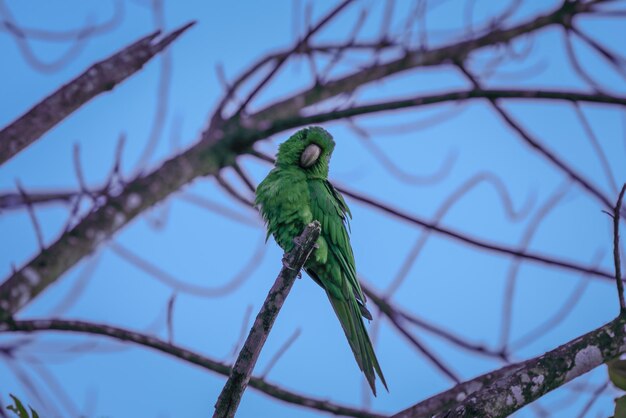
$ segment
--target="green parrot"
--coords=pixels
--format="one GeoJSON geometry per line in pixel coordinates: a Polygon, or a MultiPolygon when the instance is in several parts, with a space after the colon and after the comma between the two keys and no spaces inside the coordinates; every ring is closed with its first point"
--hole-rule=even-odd
{"type": "Polygon", "coordinates": [[[294,238],[300,235],[306,225],[315,220],[320,222],[322,229],[314,252],[305,264],[304,268],[311,278],[324,289],[342,326],[359,367],[363,371],[372,391],[376,396],[375,372],[387,390],[387,386],[362,318],[373,319],[365,305],[366,299],[357,278],[354,257],[346,227],[351,213],[342,196],[328,180],[329,162],[335,143],[331,135],[321,127],[310,127],[298,131],[279,147],[275,166],[257,188],[255,203],[266,223],[268,231],[267,238],[271,233],[278,244],[286,253],[294,247],[294,238]]]}

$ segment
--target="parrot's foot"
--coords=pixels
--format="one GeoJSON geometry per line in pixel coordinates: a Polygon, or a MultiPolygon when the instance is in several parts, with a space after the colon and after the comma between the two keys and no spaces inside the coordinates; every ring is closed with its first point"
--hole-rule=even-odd
{"type": "Polygon", "coordinates": [[[293,271],[295,271],[295,269],[289,265],[286,259],[286,255],[284,255],[282,259],[282,263],[283,267],[293,271]]]}

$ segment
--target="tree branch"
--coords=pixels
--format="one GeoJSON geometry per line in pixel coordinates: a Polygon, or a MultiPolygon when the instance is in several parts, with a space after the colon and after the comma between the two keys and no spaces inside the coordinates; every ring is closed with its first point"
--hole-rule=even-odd
{"type": "Polygon", "coordinates": [[[35,106],[8,126],[0,130],[0,165],[7,161],[33,142],[84,104],[99,94],[110,90],[143,67],[147,62],[164,49],[196,22],[192,22],[159,39],[160,32],[153,33],[128,46],[110,57],[93,65],[79,76],[60,88],[35,106]]]}
{"type": "Polygon", "coordinates": [[[315,221],[306,227],[302,234],[294,240],[296,245],[292,251],[285,255],[282,268],[274,284],[270,290],[260,311],[232,369],[229,377],[216,403],[213,418],[230,418],[234,417],[255,365],[275,320],[296,278],[313,249],[321,230],[319,222],[315,221]]]}
{"type": "Polygon", "coordinates": [[[614,275],[606,271],[594,267],[590,267],[582,264],[545,255],[527,251],[523,249],[500,244],[493,243],[476,238],[470,236],[446,227],[439,226],[437,222],[433,222],[405,212],[399,209],[381,203],[369,197],[341,187],[335,187],[345,195],[365,204],[376,208],[397,218],[420,226],[433,231],[454,240],[456,240],[477,248],[480,248],[497,253],[520,258],[546,265],[565,269],[566,270],[588,273],[598,277],[610,280],[614,280],[614,275]]]}
{"type": "MultiPolygon", "coordinates": [[[[56,331],[104,336],[122,341],[129,342],[154,349],[188,363],[193,364],[222,375],[228,376],[231,370],[230,366],[181,347],[164,341],[152,336],[108,325],[81,321],[50,319],[38,319],[0,323],[0,332],[21,332],[32,333],[50,331],[56,331]]],[[[285,402],[336,415],[349,416],[360,418],[382,418],[382,415],[332,403],[328,401],[307,397],[281,388],[258,377],[250,377],[249,386],[274,398],[285,402]]]]}
{"type": "Polygon", "coordinates": [[[573,340],[541,356],[519,363],[507,366],[499,370],[477,377],[395,414],[392,418],[404,418],[483,417],[488,418],[505,417],[536,400],[545,394],[555,389],[626,352],[626,346],[622,343],[626,337],[626,318],[620,316],[607,324],[591,332],[573,340]]]}
{"type": "Polygon", "coordinates": [[[212,124],[202,133],[199,141],[182,153],[173,157],[151,172],[136,178],[130,182],[115,196],[107,198],[103,204],[87,215],[72,229],[64,233],[43,252],[39,253],[0,285],[0,313],[13,314],[37,296],[84,257],[92,252],[103,242],[145,210],[163,200],[196,178],[216,174],[222,168],[233,164],[236,156],[249,152],[255,142],[282,131],[301,126],[303,119],[296,116],[299,109],[346,92],[351,92],[360,86],[412,68],[435,65],[460,59],[471,52],[487,46],[500,44],[555,24],[560,24],[578,14],[592,11],[593,2],[583,3],[564,2],[558,9],[507,29],[497,29],[488,34],[435,49],[407,51],[405,58],[382,63],[376,63],[369,67],[327,83],[323,86],[316,86],[269,106],[253,115],[239,118],[235,116],[222,124],[212,124]]]}
{"type": "Polygon", "coordinates": [[[626,106],[626,97],[612,96],[601,93],[592,93],[572,91],[561,91],[534,89],[492,89],[474,88],[476,89],[449,92],[441,94],[425,95],[407,99],[373,103],[301,117],[301,124],[320,123],[340,119],[382,112],[413,108],[423,106],[474,99],[486,99],[490,100],[503,99],[510,99],[525,100],[529,99],[540,100],[556,100],[574,102],[582,102],[612,104],[626,106]]]}
{"type": "Polygon", "coordinates": [[[406,51],[403,57],[383,63],[377,64],[359,71],[312,88],[269,106],[256,114],[257,120],[263,120],[282,119],[291,116],[300,109],[333,97],[343,93],[355,91],[358,87],[414,68],[440,65],[462,60],[473,52],[487,46],[494,46],[509,42],[520,36],[541,30],[552,25],[561,25],[572,20],[575,15],[591,11],[596,1],[591,1],[586,3],[564,1],[557,9],[533,19],[505,29],[495,29],[485,34],[448,45],[433,49],[425,50],[421,48],[406,51]]]}
{"type": "Polygon", "coordinates": [[[615,206],[613,212],[613,231],[614,233],[613,246],[615,270],[615,276],[617,287],[618,296],[620,308],[620,313],[626,313],[626,305],[624,299],[624,291],[621,271],[620,248],[619,228],[621,216],[620,216],[623,198],[626,191],[626,184],[624,184],[620,192],[615,206]]]}
{"type": "MultiPolygon", "coordinates": [[[[607,271],[602,270],[597,267],[592,267],[538,253],[533,253],[521,248],[517,248],[502,244],[498,244],[479,239],[455,230],[441,226],[439,220],[429,220],[410,214],[399,209],[378,201],[370,197],[340,186],[335,185],[335,188],[345,195],[357,201],[382,211],[393,216],[398,219],[414,224],[426,229],[474,247],[535,262],[568,270],[585,273],[605,279],[610,280],[614,280],[614,275],[607,271]]],[[[255,150],[250,153],[258,158],[271,164],[274,164],[275,160],[271,157],[255,150]]]]}

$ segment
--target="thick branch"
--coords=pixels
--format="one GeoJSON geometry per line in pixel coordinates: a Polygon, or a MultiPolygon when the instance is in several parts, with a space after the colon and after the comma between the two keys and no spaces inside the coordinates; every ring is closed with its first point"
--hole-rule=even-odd
{"type": "Polygon", "coordinates": [[[153,33],[128,46],[110,57],[93,65],[79,76],[57,90],[12,123],[0,131],[0,165],[4,163],[33,142],[84,104],[99,94],[111,90],[117,85],[141,69],[147,62],[164,49],[195,23],[193,21],[159,40],[160,31],[153,33]]]}
{"type": "Polygon", "coordinates": [[[270,290],[260,311],[231,371],[228,379],[215,405],[214,418],[230,418],[234,417],[244,392],[248,385],[252,372],[277,316],[295,280],[312,250],[319,236],[321,229],[319,222],[315,221],[306,227],[302,234],[295,240],[295,248],[285,255],[282,268],[274,284],[270,290]]]}
{"type": "Polygon", "coordinates": [[[449,417],[505,417],[536,400],[547,393],[586,373],[625,352],[626,348],[623,342],[626,337],[626,318],[620,316],[604,326],[571,341],[541,356],[516,364],[507,366],[501,369],[468,381],[402,411],[392,417],[396,418],[449,417]]]}
{"type": "Polygon", "coordinates": [[[257,118],[261,120],[269,120],[293,116],[296,111],[300,109],[333,97],[341,93],[352,92],[361,86],[417,67],[433,66],[455,62],[462,61],[473,52],[482,48],[507,43],[520,36],[541,30],[552,25],[561,25],[572,20],[575,15],[591,11],[595,1],[585,3],[564,1],[559,8],[521,24],[505,29],[495,29],[483,35],[438,48],[427,50],[420,49],[410,50],[401,58],[367,68],[327,83],[322,86],[316,86],[268,107],[257,114],[257,118]]]}
{"type": "MultiPolygon", "coordinates": [[[[105,336],[151,348],[174,357],[178,359],[225,376],[230,374],[231,367],[225,364],[149,335],[144,334],[108,325],[79,321],[48,319],[17,321],[0,324],[0,332],[24,332],[28,333],[50,331],[57,331],[105,336]]],[[[334,404],[328,401],[307,397],[281,388],[258,377],[251,377],[249,383],[251,387],[272,397],[285,402],[337,415],[364,418],[382,418],[381,415],[345,406],[334,404]]]]}

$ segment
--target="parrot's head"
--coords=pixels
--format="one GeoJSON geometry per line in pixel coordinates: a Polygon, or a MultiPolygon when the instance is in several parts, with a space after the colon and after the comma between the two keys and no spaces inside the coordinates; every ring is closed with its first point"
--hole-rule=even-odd
{"type": "Polygon", "coordinates": [[[304,171],[310,177],[318,177],[327,178],[330,158],[335,146],[335,143],[331,135],[323,128],[314,126],[309,128],[301,129],[280,145],[277,156],[276,166],[284,168],[298,168],[304,171]]]}

